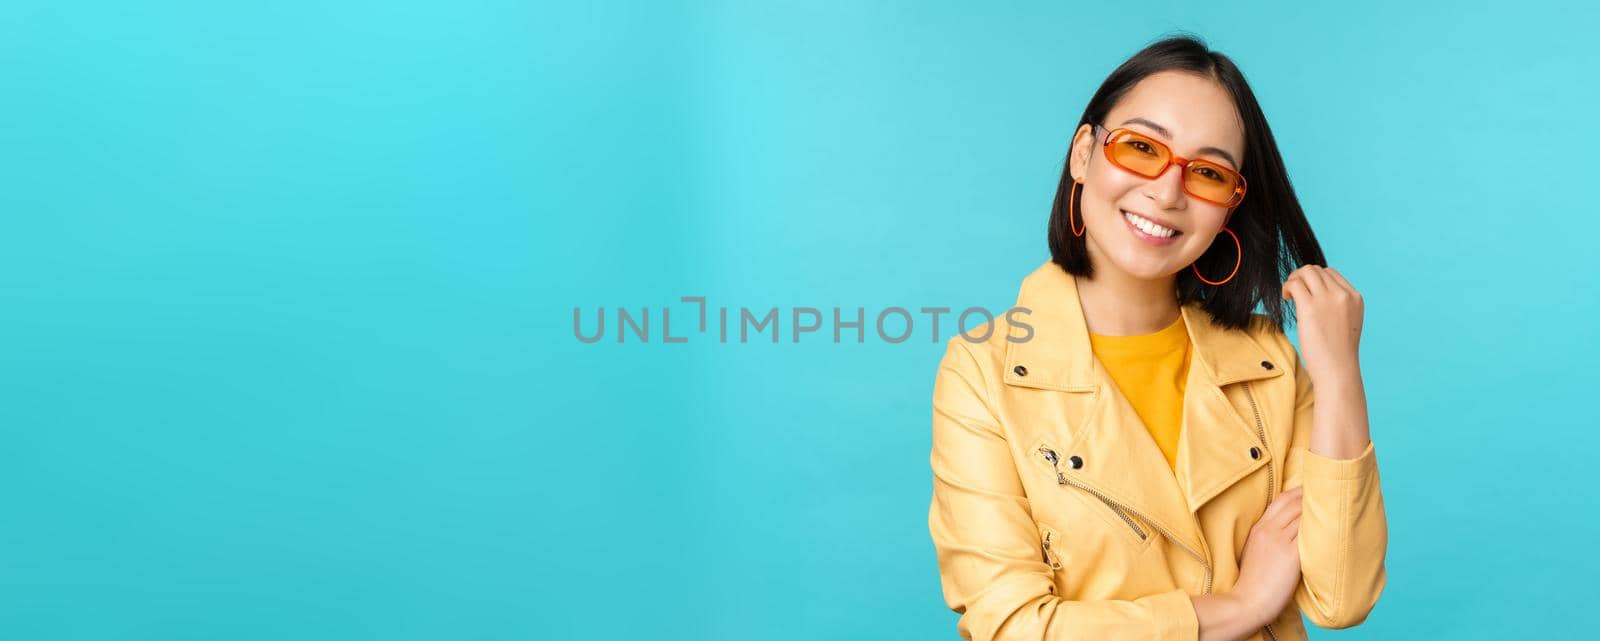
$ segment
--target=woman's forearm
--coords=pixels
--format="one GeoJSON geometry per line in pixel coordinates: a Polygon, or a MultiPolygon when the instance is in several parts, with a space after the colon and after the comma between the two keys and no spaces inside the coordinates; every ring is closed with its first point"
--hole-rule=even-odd
{"type": "Polygon", "coordinates": [[[1362,454],[1370,440],[1367,404],[1359,368],[1353,366],[1348,373],[1314,379],[1313,425],[1309,449],[1315,454],[1333,459],[1352,459],[1362,454]]]}

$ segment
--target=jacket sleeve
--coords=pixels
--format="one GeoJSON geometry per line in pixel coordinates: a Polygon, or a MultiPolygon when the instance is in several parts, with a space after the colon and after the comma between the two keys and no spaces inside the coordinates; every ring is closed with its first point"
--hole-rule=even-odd
{"type": "Polygon", "coordinates": [[[1374,607],[1386,583],[1387,523],[1373,444],[1370,440],[1363,452],[1352,459],[1332,459],[1309,451],[1313,417],[1314,389],[1303,360],[1285,338],[1285,344],[1296,354],[1295,377],[1296,390],[1293,437],[1285,467],[1284,489],[1304,485],[1298,542],[1303,577],[1294,599],[1307,618],[1320,627],[1334,629],[1351,627],[1362,623],[1374,607]]]}
{"type": "Polygon", "coordinates": [[[1041,538],[1005,435],[997,424],[979,365],[960,336],[952,338],[937,373],[933,398],[933,433],[931,458],[933,489],[928,523],[937,556],[943,594],[948,607],[960,615],[957,625],[959,636],[969,641],[1058,641],[1120,639],[1154,641],[1196,641],[1199,627],[1190,597],[1180,589],[1129,600],[1075,601],[1055,596],[1052,569],[1043,558],[1041,538]]]}

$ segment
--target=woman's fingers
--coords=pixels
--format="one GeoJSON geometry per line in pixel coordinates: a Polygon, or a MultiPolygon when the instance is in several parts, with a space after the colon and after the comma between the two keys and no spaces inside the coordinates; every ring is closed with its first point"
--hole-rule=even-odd
{"type": "Polygon", "coordinates": [[[1297,288],[1298,292],[1291,292],[1284,298],[1292,298],[1298,302],[1304,302],[1308,299],[1315,298],[1325,293],[1330,286],[1329,282],[1320,272],[1321,268],[1314,264],[1308,264],[1294,270],[1285,281],[1285,289],[1297,288]],[[1296,293],[1305,294],[1302,296],[1292,296],[1296,293]]]}
{"type": "Polygon", "coordinates": [[[1285,491],[1272,501],[1264,512],[1262,519],[1273,518],[1283,510],[1286,502],[1286,497],[1289,494],[1285,491]]]}
{"type": "Polygon", "coordinates": [[[1300,302],[1308,299],[1311,294],[1304,284],[1303,280],[1298,273],[1292,275],[1285,281],[1283,298],[1287,300],[1292,300],[1300,302]]]}
{"type": "Polygon", "coordinates": [[[1280,494],[1271,504],[1260,519],[1278,528],[1285,527],[1288,521],[1298,516],[1301,508],[1301,485],[1280,494]]]}
{"type": "Polygon", "coordinates": [[[1322,295],[1326,292],[1328,285],[1322,274],[1322,268],[1314,264],[1307,264],[1298,269],[1307,288],[1313,297],[1317,297],[1322,295]]]}
{"type": "Polygon", "coordinates": [[[1330,279],[1353,294],[1358,293],[1355,289],[1344,276],[1331,267],[1325,270],[1330,279]]]}
{"type": "Polygon", "coordinates": [[[1302,502],[1297,500],[1291,506],[1287,506],[1284,512],[1285,521],[1284,526],[1286,529],[1290,527],[1292,523],[1297,522],[1302,512],[1302,502]]]}

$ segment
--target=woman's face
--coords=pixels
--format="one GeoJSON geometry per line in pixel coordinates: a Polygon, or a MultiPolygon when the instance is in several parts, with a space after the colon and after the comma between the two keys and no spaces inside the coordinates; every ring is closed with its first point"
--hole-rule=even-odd
{"type": "MultiPolygon", "coordinates": [[[[1214,81],[1195,74],[1168,71],[1152,74],[1135,85],[1109,113],[1099,133],[1086,124],[1076,132],[1071,153],[1072,175],[1082,182],[1078,226],[1083,230],[1095,269],[1113,268],[1140,279],[1163,279],[1189,267],[1216,239],[1232,210],[1192,197],[1181,188],[1183,169],[1175,164],[1154,180],[1131,173],[1108,162],[1101,147],[1106,131],[1125,127],[1165,143],[1177,157],[1207,159],[1239,171],[1244,158],[1244,129],[1228,92],[1214,81]],[[1174,237],[1156,240],[1142,234],[1127,217],[1130,212],[1177,231],[1174,237]]],[[[1205,274],[1210,280],[1220,280],[1228,274],[1205,274]]],[[[1221,239],[1231,246],[1231,237],[1221,239]]]]}

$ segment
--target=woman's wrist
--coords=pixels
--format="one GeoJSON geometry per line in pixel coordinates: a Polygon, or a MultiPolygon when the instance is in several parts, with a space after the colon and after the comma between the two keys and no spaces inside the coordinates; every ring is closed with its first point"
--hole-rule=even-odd
{"type": "Polygon", "coordinates": [[[1240,618],[1249,622],[1253,628],[1264,626],[1273,619],[1273,614],[1256,599],[1252,593],[1236,591],[1226,595],[1237,603],[1240,618]]]}
{"type": "Polygon", "coordinates": [[[1191,596],[1199,625],[1199,641],[1234,641],[1244,638],[1269,622],[1271,618],[1245,595],[1234,593],[1219,593],[1191,596]]]}

